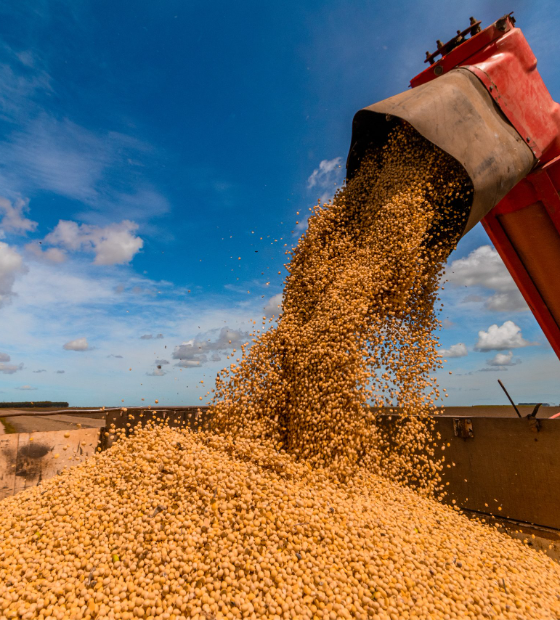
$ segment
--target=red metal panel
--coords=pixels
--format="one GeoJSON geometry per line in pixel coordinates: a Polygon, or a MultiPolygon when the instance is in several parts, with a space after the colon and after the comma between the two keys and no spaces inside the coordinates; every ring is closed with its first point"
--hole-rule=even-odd
{"type": "MultiPolygon", "coordinates": [[[[544,206],[554,222],[555,227],[560,231],[560,199],[552,181],[545,170],[541,169],[530,175],[516,186],[482,221],[484,227],[551,345],[556,354],[560,359],[560,327],[545,302],[541,291],[537,288],[514,246],[505,231],[500,221],[500,217],[521,210],[539,200],[544,206]]],[[[550,264],[550,272],[551,278],[557,278],[556,274],[560,269],[560,265],[550,264]]],[[[527,222],[528,232],[531,226],[530,218],[527,222]]]]}
{"type": "Polygon", "coordinates": [[[487,28],[462,44],[432,66],[411,80],[411,86],[414,87],[432,80],[457,67],[463,67],[471,71],[479,78],[504,114],[529,146],[541,164],[560,155],[560,105],[553,100],[537,70],[537,61],[530,47],[520,29],[514,27],[510,20],[505,20],[503,30],[498,29],[495,24],[487,28]]]}
{"type": "MultiPolygon", "coordinates": [[[[545,207],[557,231],[560,232],[560,198],[558,191],[560,184],[555,186],[552,178],[548,173],[547,166],[537,169],[537,170],[527,177],[527,181],[534,187],[539,198],[545,207]]],[[[557,266],[560,270],[560,265],[557,266]]]]}
{"type": "Polygon", "coordinates": [[[537,70],[537,61],[521,30],[514,28],[492,44],[492,54],[488,55],[488,50],[483,50],[469,58],[465,67],[472,71],[482,81],[500,109],[531,148],[539,161],[543,163],[552,159],[560,154],[560,106],[553,100],[537,70]]]}
{"type": "Polygon", "coordinates": [[[504,18],[467,40],[410,81],[412,88],[424,84],[458,67],[470,70],[484,85],[496,104],[531,149],[538,163],[533,172],[510,191],[482,221],[487,232],[554,350],[560,359],[560,305],[558,280],[560,269],[560,171],[560,105],[552,99],[537,70],[537,61],[524,36],[509,17],[504,18]]]}

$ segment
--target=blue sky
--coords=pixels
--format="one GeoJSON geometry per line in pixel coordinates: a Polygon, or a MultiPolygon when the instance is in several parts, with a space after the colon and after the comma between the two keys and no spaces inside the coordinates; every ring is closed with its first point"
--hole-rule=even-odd
{"type": "MultiPolygon", "coordinates": [[[[486,25],[512,9],[539,60],[539,69],[554,98],[560,99],[556,45],[560,10],[553,2],[495,1],[342,2],[333,0],[276,3],[172,1],[155,2],[22,0],[0,6],[0,400],[67,400],[74,405],[142,404],[158,399],[161,404],[198,404],[227,360],[228,348],[242,341],[252,321],[274,314],[282,288],[284,252],[302,232],[305,212],[320,197],[329,197],[342,179],[354,111],[407,88],[409,80],[424,68],[423,57],[438,39],[447,40],[474,15],[486,25]]],[[[560,402],[560,365],[530,313],[523,304],[480,225],[464,238],[450,261],[450,282],[443,293],[445,326],[440,338],[449,360],[440,382],[449,392],[448,404],[503,403],[496,379],[501,377],[518,401],[560,402]]]]}

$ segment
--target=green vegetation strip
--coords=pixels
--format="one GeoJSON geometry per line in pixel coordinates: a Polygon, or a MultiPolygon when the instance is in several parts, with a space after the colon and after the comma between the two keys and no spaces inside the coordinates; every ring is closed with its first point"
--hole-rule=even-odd
{"type": "Polygon", "coordinates": [[[4,426],[4,430],[6,434],[10,434],[17,433],[17,430],[13,424],[3,418],[0,418],[0,423],[4,426]]]}
{"type": "Polygon", "coordinates": [[[69,406],[68,402],[36,401],[38,402],[23,401],[25,402],[0,402],[0,408],[37,408],[52,407],[63,408],[69,406]]]}

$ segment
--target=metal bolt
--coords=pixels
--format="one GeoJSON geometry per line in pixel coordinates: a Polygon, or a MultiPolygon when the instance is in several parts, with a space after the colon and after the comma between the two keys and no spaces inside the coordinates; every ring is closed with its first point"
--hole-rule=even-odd
{"type": "Polygon", "coordinates": [[[438,76],[442,75],[443,73],[443,67],[440,65],[439,65],[434,68],[434,74],[438,76]]]}
{"type": "Polygon", "coordinates": [[[496,25],[497,29],[503,32],[505,32],[507,27],[507,19],[505,18],[500,18],[496,23],[496,25]]]}

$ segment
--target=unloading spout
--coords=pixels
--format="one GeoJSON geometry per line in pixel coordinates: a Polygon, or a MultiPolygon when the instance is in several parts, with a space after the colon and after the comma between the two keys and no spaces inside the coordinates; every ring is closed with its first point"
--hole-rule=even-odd
{"type": "Polygon", "coordinates": [[[436,51],[425,55],[430,66],[411,80],[411,89],[360,110],[353,119],[351,144],[347,161],[347,178],[352,179],[368,152],[381,148],[397,123],[405,122],[461,164],[470,178],[473,189],[471,204],[467,205],[468,216],[462,235],[481,221],[556,353],[560,358],[560,280],[554,275],[560,268],[560,105],[553,100],[537,70],[537,60],[511,14],[503,17],[485,29],[473,17],[469,27],[445,44],[438,41],[436,51]]]}
{"type": "Polygon", "coordinates": [[[350,179],[356,172],[368,151],[382,147],[386,142],[390,131],[400,121],[406,121],[421,135],[450,155],[462,165],[471,179],[474,191],[468,219],[463,234],[467,232],[487,214],[515,185],[530,172],[537,161],[532,152],[509,122],[502,114],[478,78],[469,71],[461,68],[452,71],[438,79],[370,106],[358,112],[353,121],[351,146],[347,163],[347,174],[350,179]]]}

